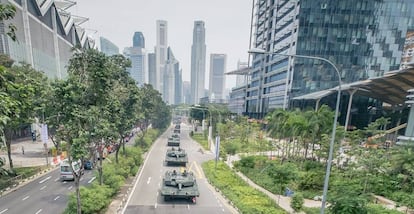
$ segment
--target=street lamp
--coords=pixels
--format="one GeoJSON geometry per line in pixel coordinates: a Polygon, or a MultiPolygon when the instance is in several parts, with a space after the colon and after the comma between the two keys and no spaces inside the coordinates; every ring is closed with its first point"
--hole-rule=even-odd
{"type": "Polygon", "coordinates": [[[320,212],[322,214],[324,214],[324,210],[326,205],[327,193],[328,189],[330,172],[333,153],[334,144],[336,133],[337,120],[338,116],[340,102],[341,92],[341,77],[338,68],[335,66],[336,65],[327,59],[320,57],[303,55],[289,54],[270,52],[268,52],[262,49],[257,48],[253,48],[248,51],[249,53],[254,54],[264,54],[284,56],[313,59],[320,60],[326,62],[332,66],[335,70],[337,74],[338,78],[339,85],[338,86],[338,91],[336,104],[334,120],[331,139],[330,143],[328,159],[324,183],[323,193],[322,204],[320,212]]]}

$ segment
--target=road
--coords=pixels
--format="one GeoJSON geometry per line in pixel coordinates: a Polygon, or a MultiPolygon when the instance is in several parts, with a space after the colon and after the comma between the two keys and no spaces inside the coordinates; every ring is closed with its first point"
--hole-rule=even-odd
{"type": "MultiPolygon", "coordinates": [[[[67,205],[69,193],[75,191],[74,181],[66,181],[62,182],[60,179],[60,171],[58,167],[52,171],[43,175],[12,192],[4,196],[0,197],[0,214],[15,214],[19,213],[24,214],[57,213],[63,213],[63,212],[67,205]]],[[[94,179],[93,170],[85,170],[84,174],[81,179],[80,185],[86,185],[94,179]]]]}
{"type": "Polygon", "coordinates": [[[194,204],[186,200],[174,200],[165,202],[163,197],[159,193],[161,186],[162,178],[166,171],[175,169],[179,171],[180,167],[165,166],[164,160],[167,149],[167,137],[173,132],[168,131],[157,140],[152,147],[144,163],[143,167],[135,184],[123,213],[129,214],[130,213],[158,213],[160,214],[167,213],[171,214],[176,213],[196,213],[200,214],[207,213],[236,213],[236,211],[226,203],[224,199],[214,189],[207,181],[204,175],[200,164],[205,161],[213,159],[214,155],[209,152],[204,154],[200,146],[189,137],[190,126],[181,123],[181,147],[187,151],[189,163],[187,165],[187,171],[191,171],[195,174],[199,188],[200,195],[197,199],[197,203],[194,204]]]}

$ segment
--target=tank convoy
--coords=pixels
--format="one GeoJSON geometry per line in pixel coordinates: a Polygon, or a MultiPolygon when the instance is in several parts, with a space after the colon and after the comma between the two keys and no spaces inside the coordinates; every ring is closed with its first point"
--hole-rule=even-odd
{"type": "Polygon", "coordinates": [[[173,147],[169,149],[168,149],[166,153],[165,161],[167,165],[181,165],[186,166],[186,165],[188,162],[188,158],[187,154],[185,150],[180,148],[177,149],[173,147]]]}
{"type": "Polygon", "coordinates": [[[194,174],[191,172],[183,171],[185,172],[178,172],[175,170],[171,171],[167,171],[164,176],[161,189],[161,196],[163,196],[165,201],[176,199],[183,199],[188,200],[193,203],[196,203],[196,197],[199,197],[199,192],[197,183],[194,174]]]}
{"type": "Polygon", "coordinates": [[[167,141],[167,146],[172,146],[179,147],[180,145],[180,138],[169,137],[167,141]]]}

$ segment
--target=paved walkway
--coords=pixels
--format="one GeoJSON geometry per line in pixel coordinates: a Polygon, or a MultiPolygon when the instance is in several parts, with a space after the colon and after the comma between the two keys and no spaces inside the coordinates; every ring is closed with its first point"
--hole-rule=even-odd
{"type": "MultiPolygon", "coordinates": [[[[271,192],[263,188],[252,181],[246,176],[240,172],[236,171],[237,175],[241,177],[244,180],[251,186],[260,191],[264,193],[269,197],[275,201],[280,207],[290,213],[295,213],[295,212],[290,205],[291,199],[292,198],[281,195],[274,194],[271,192]]],[[[318,201],[305,199],[304,206],[307,207],[321,207],[321,201],[318,201]]],[[[230,167],[233,168],[233,161],[241,160],[239,156],[231,156],[227,162],[226,160],[226,164],[230,167]]],[[[305,212],[301,212],[299,213],[303,213],[305,212]]]]}

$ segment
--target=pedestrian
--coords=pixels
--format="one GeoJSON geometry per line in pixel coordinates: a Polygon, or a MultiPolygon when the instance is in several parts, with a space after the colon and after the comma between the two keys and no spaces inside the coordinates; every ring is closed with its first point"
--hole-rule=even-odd
{"type": "Polygon", "coordinates": [[[24,156],[24,146],[21,147],[22,153],[24,156]]]}

